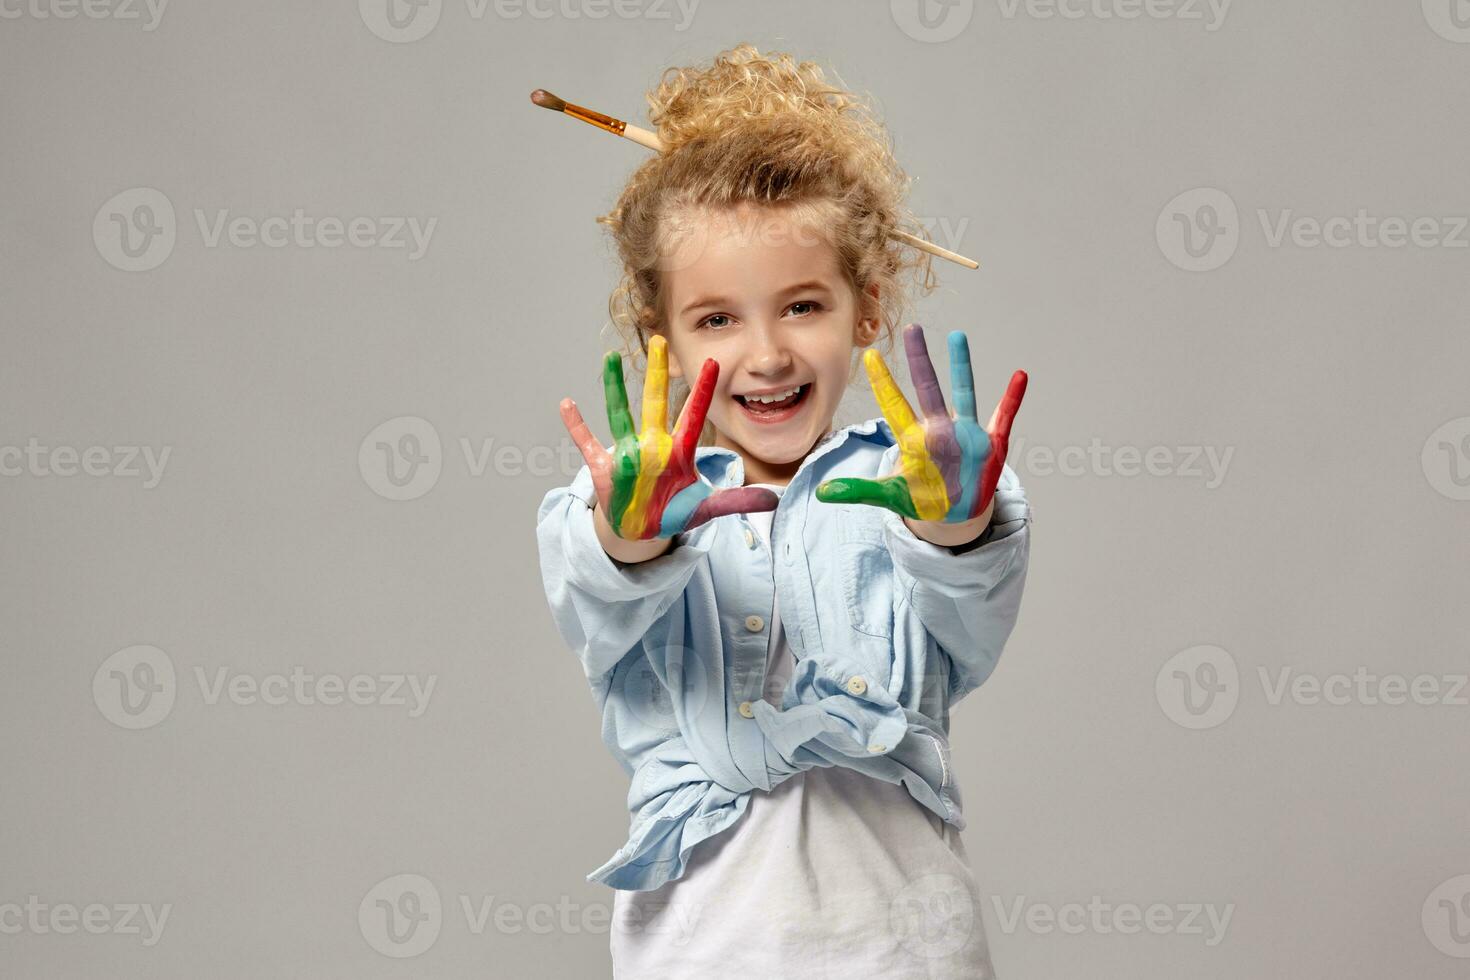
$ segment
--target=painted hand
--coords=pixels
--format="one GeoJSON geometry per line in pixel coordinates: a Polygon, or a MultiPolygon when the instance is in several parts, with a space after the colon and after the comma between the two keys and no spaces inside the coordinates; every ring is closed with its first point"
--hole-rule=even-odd
{"type": "Polygon", "coordinates": [[[768,489],[747,487],[716,489],[699,475],[695,466],[696,449],[718,376],[719,364],[712,358],[706,359],[671,437],[667,430],[668,396],[667,340],[656,334],[649,341],[647,378],[642,403],[643,431],[634,431],[624,380],[621,356],[613,350],[605,354],[603,374],[607,414],[614,441],[611,451],[604,448],[588,428],[573,400],[567,397],[559,404],[562,420],[589,467],[600,505],[614,533],[626,540],[669,538],[726,514],[774,510],[780,499],[768,489]]]}
{"type": "Polygon", "coordinates": [[[816,488],[816,497],[823,502],[867,504],[886,508],[914,520],[950,524],[962,523],[982,515],[991,502],[1006,456],[1010,431],[1028,383],[1025,371],[1013,373],[1005,395],[983,429],[978,420],[967,336],[960,330],[948,334],[952,386],[957,409],[953,419],[948,412],[920,325],[911,323],[903,333],[911,373],[924,417],[918,420],[878,352],[870,348],[862,355],[875,396],[901,448],[894,473],[878,480],[842,478],[825,481],[816,488]]]}

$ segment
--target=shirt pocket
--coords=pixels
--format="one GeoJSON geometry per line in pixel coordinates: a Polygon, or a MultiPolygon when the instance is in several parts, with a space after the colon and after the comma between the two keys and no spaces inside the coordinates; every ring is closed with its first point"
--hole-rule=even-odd
{"type": "Polygon", "coordinates": [[[850,625],[859,632],[887,640],[893,637],[893,565],[880,522],[864,516],[853,515],[853,519],[839,522],[837,556],[841,571],[841,582],[850,625]]]}

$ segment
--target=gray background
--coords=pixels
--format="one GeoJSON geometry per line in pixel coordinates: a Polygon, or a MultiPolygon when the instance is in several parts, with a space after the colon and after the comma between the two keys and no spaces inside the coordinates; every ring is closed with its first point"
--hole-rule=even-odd
{"type": "MultiPolygon", "coordinates": [[[[1238,0],[1224,16],[1057,17],[992,1],[929,9],[943,41],[915,26],[914,3],[771,2],[632,3],[614,11],[585,0],[485,10],[448,0],[422,40],[390,41],[373,32],[376,4],[173,2],[160,19],[43,17],[11,0],[0,23],[1,447],[170,447],[163,478],[56,474],[5,456],[1,567],[0,904],[172,906],[160,941],[118,932],[0,931],[0,974],[16,977],[606,976],[608,928],[580,924],[613,894],[583,879],[626,839],[625,778],[602,745],[586,682],[547,614],[533,537],[535,505],[580,465],[555,409],[570,394],[606,439],[598,372],[615,263],[596,223],[645,150],[531,106],[535,86],[645,124],[642,95],[666,65],[697,63],[742,40],[819,61],[878,102],[936,239],[982,262],[979,272],[937,263],[944,287],[916,307],[931,335],[967,330],[982,392],[1024,367],[1032,378],[1010,455],[1034,506],[1032,564],[1021,619],[995,676],[956,710],[953,737],[976,875],[1004,909],[1126,903],[1231,908],[1224,941],[1182,929],[1131,934],[1090,923],[1077,935],[983,915],[1001,977],[1464,977],[1470,950],[1466,769],[1470,708],[1442,700],[1467,669],[1464,609],[1470,488],[1466,239],[1457,246],[1273,245],[1260,216],[1437,218],[1442,238],[1467,214],[1469,36],[1444,3],[1238,0]],[[311,217],[438,219],[428,249],[208,246],[194,213],[262,219],[300,208],[311,217]],[[314,675],[435,675],[428,707],[208,699],[196,672],[261,679],[299,667],[314,675]],[[381,955],[357,914],[397,874],[423,875],[443,901],[437,940],[412,959],[381,955]],[[1438,704],[1272,702],[1270,688],[1283,670],[1320,679],[1353,671],[1440,679],[1438,704]],[[137,645],[156,647],[176,671],[173,708],[146,728],[125,729],[107,679],[137,645]],[[381,423],[393,444],[420,417],[442,440],[428,492],[400,501],[358,449],[381,423]],[[154,188],[176,209],[174,249],[146,272],[118,269],[108,215],[133,216],[132,188],[154,188]],[[1175,229],[1228,198],[1239,210],[1202,271],[1191,270],[1175,229]],[[467,922],[461,903],[572,909],[549,929],[467,922]],[[1191,727],[1174,672],[1208,680],[1198,658],[1227,667],[1204,727],[1191,727]],[[533,475],[504,456],[477,474],[464,457],[491,441],[555,460],[533,475]],[[1159,474],[1118,475],[1118,448],[1157,449],[1159,474]],[[1086,465],[1058,472],[1045,454],[1093,446],[1086,465]],[[1189,447],[1233,453],[1219,480],[1189,447]]],[[[879,414],[860,375],[838,424],[879,414]]]]}

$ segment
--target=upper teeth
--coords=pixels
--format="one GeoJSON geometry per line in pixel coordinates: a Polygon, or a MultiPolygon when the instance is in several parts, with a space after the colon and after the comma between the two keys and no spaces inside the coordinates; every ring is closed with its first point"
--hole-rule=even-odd
{"type": "Polygon", "coordinates": [[[783,392],[766,395],[750,395],[742,396],[749,401],[754,401],[762,403],[772,403],[780,401],[790,397],[794,394],[799,391],[802,386],[798,385],[783,392]]]}

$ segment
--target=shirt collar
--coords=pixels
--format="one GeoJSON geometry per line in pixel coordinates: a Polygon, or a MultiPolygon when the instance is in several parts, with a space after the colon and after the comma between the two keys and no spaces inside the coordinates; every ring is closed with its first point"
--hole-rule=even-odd
{"type": "MultiPolygon", "coordinates": [[[[896,440],[886,418],[878,417],[836,429],[817,442],[800,464],[791,481],[793,485],[807,468],[824,455],[835,450],[852,438],[859,438],[886,447],[895,444],[896,440]]],[[[744,486],[744,467],[742,457],[734,450],[717,446],[704,446],[696,449],[696,468],[711,484],[719,488],[744,486]]]]}

